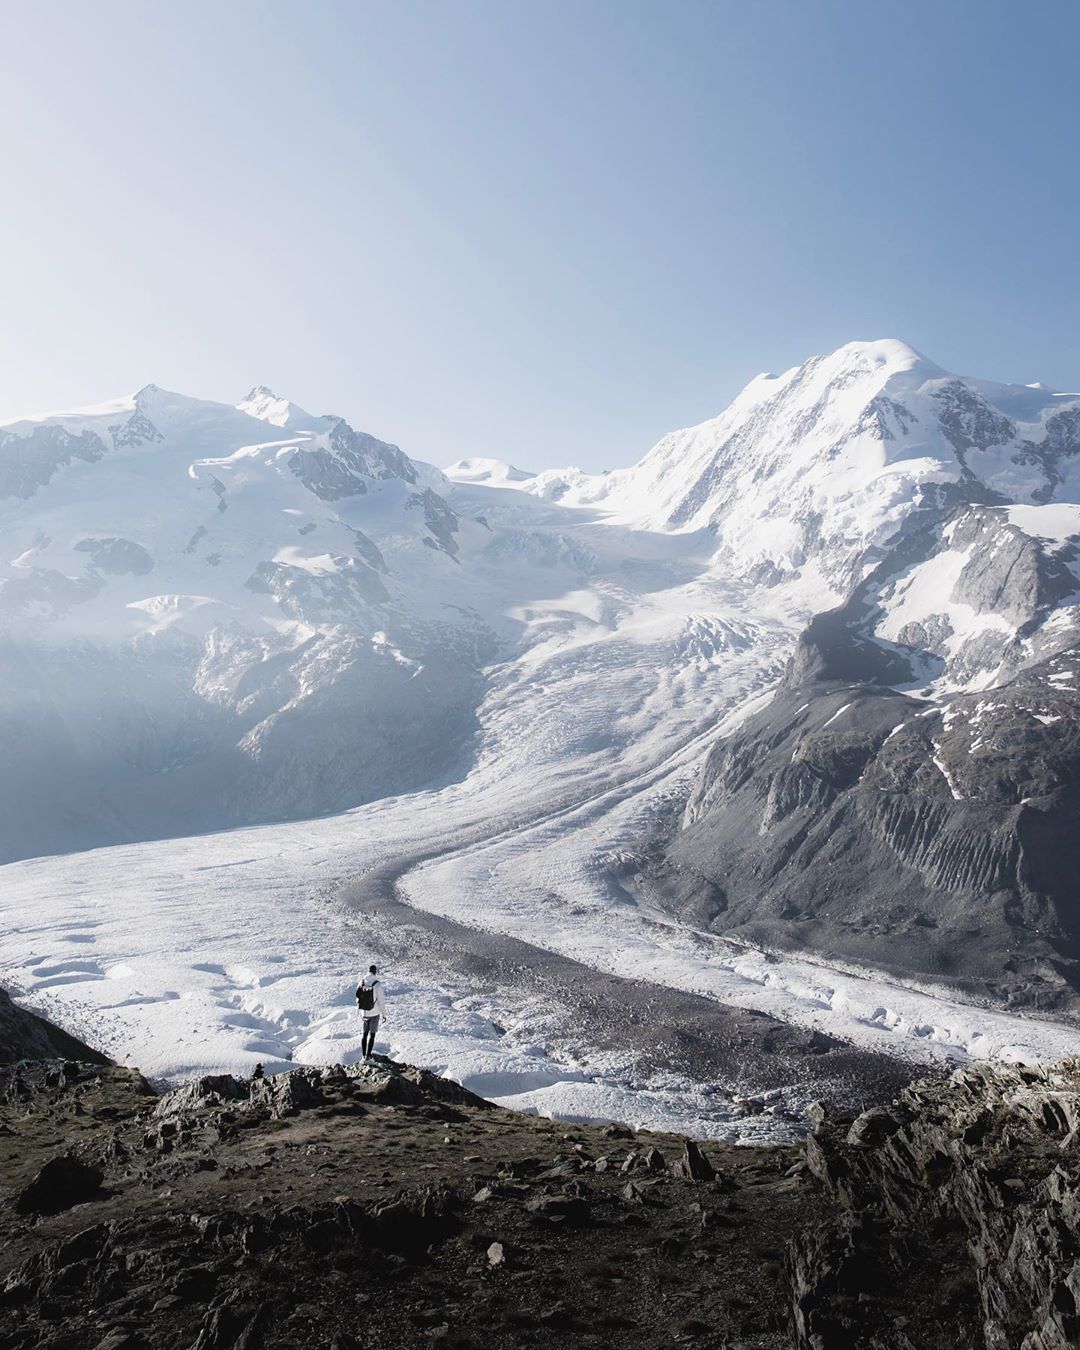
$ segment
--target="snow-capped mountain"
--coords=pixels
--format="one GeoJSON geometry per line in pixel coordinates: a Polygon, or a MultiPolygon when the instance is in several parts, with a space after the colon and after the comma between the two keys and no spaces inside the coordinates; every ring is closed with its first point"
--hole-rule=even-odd
{"type": "Polygon", "coordinates": [[[0,630],[3,634],[4,852],[45,849],[140,835],[203,829],[240,819],[327,810],[426,780],[455,752],[473,711],[478,656],[491,639],[464,615],[451,626],[424,595],[431,579],[457,570],[461,536],[488,536],[482,525],[460,521],[439,491],[443,475],[335,417],[316,417],[260,388],[234,407],[146,387],[130,399],[72,413],[25,420],[0,429],[0,512],[5,546],[0,571],[0,630]]]}
{"type": "Polygon", "coordinates": [[[566,504],[592,506],[646,529],[686,532],[706,529],[716,533],[719,563],[768,582],[820,576],[823,586],[842,599],[858,574],[917,508],[965,499],[1027,503],[1080,500],[1080,398],[1032,386],[1007,386],[953,377],[899,341],[853,343],[778,375],[757,376],[719,418],[666,436],[634,467],[592,477],[575,470],[543,472],[524,485],[527,490],[566,504]]]}
{"type": "MultiPolygon", "coordinates": [[[[104,610],[114,610],[124,589],[145,593],[146,582],[123,586],[109,578],[150,575],[176,584],[175,596],[209,590],[217,601],[251,617],[249,564],[264,560],[268,549],[297,543],[296,555],[280,563],[326,577],[337,569],[326,561],[304,567],[304,561],[321,555],[299,542],[306,539],[366,576],[362,588],[381,590],[372,573],[384,570],[377,552],[357,538],[355,504],[372,492],[379,504],[358,514],[381,518],[424,501],[423,494],[443,481],[438,471],[415,464],[396,447],[354,430],[340,418],[313,416],[264,390],[255,390],[237,407],[196,400],[148,386],[130,399],[78,412],[14,423],[0,430],[0,499],[8,502],[4,527],[24,549],[6,560],[11,567],[3,589],[3,608],[9,616],[36,604],[39,618],[68,619],[75,628],[100,625],[104,610]],[[69,537],[91,523],[94,528],[82,540],[69,537]],[[101,594],[106,605],[85,608],[101,594]]],[[[415,533],[444,548],[424,509],[419,511],[415,533]]],[[[141,613],[125,615],[129,632],[145,626],[141,613]]],[[[277,610],[263,605],[260,612],[276,627],[277,610]]],[[[445,507],[433,501],[430,510],[445,517],[445,507]]]]}
{"type": "Polygon", "coordinates": [[[557,469],[531,475],[498,460],[465,459],[442,473],[388,444],[258,387],[234,407],[146,388],[131,399],[0,428],[0,656],[0,852],[6,857],[337,811],[366,802],[431,860],[451,837],[469,841],[450,866],[429,861],[415,887],[491,922],[535,892],[538,941],[546,906],[568,886],[598,911],[638,889],[704,928],[933,977],[977,980],[982,991],[1060,1001],[1080,923],[1066,892],[1076,776],[1073,664],[1080,529],[1080,396],[954,377],[897,341],[854,343],[779,376],[758,376],[719,418],[666,437],[633,467],[598,476],[557,469]],[[974,957],[967,937],[990,914],[992,937],[974,957]]]}
{"type": "Polygon", "coordinates": [[[699,471],[689,492],[659,499],[663,476],[648,459],[595,501],[631,515],[652,488],[653,524],[715,530],[719,563],[747,568],[773,586],[822,584],[840,605],[815,617],[801,637],[776,698],[714,747],[655,876],[672,907],[701,927],[914,975],[958,981],[978,994],[1057,1006],[1075,1001],[1080,913],[1072,885],[1080,864],[1075,826],[1080,790],[1080,399],[1037,387],[1002,386],[951,377],[897,343],[852,346],[781,377],[777,393],[763,397],[760,379],[715,423],[667,439],[664,454],[685,445],[699,471]]]}

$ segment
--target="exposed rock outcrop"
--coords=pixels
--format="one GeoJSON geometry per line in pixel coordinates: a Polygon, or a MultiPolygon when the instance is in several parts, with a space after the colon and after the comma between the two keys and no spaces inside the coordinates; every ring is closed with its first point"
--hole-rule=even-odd
{"type": "Polygon", "coordinates": [[[1066,1350],[1080,1340],[1080,1062],[1044,1069],[978,1066],[911,1086],[851,1118],[820,1102],[806,1143],[770,1149],[724,1145],[609,1126],[563,1124],[505,1111],[430,1073],[378,1058],[368,1063],[241,1079],[226,1074],[204,1078],[157,1097],[135,1070],[52,1060],[0,1067],[0,1350],[52,1350],[83,1345],[121,1350],[290,1350],[297,1345],[412,1350],[431,1341],[465,1350],[553,1344],[596,1350],[672,1344],[727,1350],[1066,1350]]]}
{"type": "Polygon", "coordinates": [[[852,1122],[822,1118],[807,1145],[807,1163],[836,1207],[833,1214],[794,1242],[791,1261],[796,1343],[807,1350],[847,1350],[854,1346],[917,1347],[948,1344],[985,1350],[1067,1350],[1080,1342],[1080,1063],[1046,1069],[982,1067],[957,1071],[948,1082],[912,1085],[890,1106],[868,1111],[852,1122]]]}
{"type": "Polygon", "coordinates": [[[324,445],[311,448],[304,446],[296,450],[289,460],[291,471],[322,500],[333,501],[346,497],[366,494],[370,480],[400,479],[410,484],[417,482],[417,472],[411,461],[397,446],[381,441],[366,433],[354,431],[343,419],[332,419],[332,424],[324,445]]]}
{"type": "Polygon", "coordinates": [[[431,1343],[475,1350],[554,1344],[594,1348],[680,1343],[780,1350],[789,1343],[782,1265],[783,1243],[803,1222],[812,1190],[796,1149],[735,1148],[598,1126],[572,1126],[500,1110],[442,1078],[376,1058],[373,1062],[243,1080],[218,1075],[177,1089],[156,1101],[130,1070],[81,1068],[57,1079],[29,1078],[9,1108],[0,1103],[0,1348],[50,1350],[79,1345],[148,1350],[232,1347],[291,1350],[299,1344],[346,1350],[371,1345],[408,1350],[431,1343]],[[77,1169],[81,1184],[67,1191],[62,1207],[20,1205],[17,1200],[68,1166],[77,1169]]]}

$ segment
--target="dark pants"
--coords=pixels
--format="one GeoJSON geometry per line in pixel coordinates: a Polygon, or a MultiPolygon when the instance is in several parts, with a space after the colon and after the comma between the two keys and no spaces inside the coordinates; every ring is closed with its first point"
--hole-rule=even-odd
{"type": "Polygon", "coordinates": [[[372,1053],[375,1040],[381,1017],[377,1014],[363,1016],[362,1051],[365,1058],[372,1053]]]}

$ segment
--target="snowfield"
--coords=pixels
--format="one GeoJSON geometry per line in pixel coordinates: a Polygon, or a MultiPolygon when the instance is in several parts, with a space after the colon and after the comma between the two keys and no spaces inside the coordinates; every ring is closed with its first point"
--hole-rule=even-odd
{"type": "MultiPolygon", "coordinates": [[[[574,470],[529,474],[494,460],[464,460],[445,474],[259,388],[234,409],[146,389],[132,400],[0,429],[0,483],[10,547],[0,563],[0,633],[35,658],[9,668],[10,724],[42,715],[60,755],[78,742],[70,798],[6,786],[7,854],[45,850],[20,838],[42,813],[131,839],[143,796],[154,798],[141,829],[161,835],[182,800],[192,832],[225,801],[246,820],[324,811],[315,818],[28,858],[0,867],[0,980],[31,1007],[159,1079],[356,1059],[360,1043],[352,989],[369,961],[383,965],[392,1012],[377,1048],[444,1073],[505,1104],[567,1118],[616,1119],[730,1139],[772,1138],[791,1128],[780,1114],[746,1115],[731,1085],[638,1072],[630,1055],[589,1044],[524,982],[447,979],[435,951],[403,927],[365,921],[348,897],[372,878],[415,911],[521,941],[614,976],[692,993],[922,1062],[1053,1059],[1080,1052],[1080,1029],[963,1003],[948,992],[741,947],[644,909],[616,881],[656,830],[675,821],[709,748],[770,698],[809,616],[841,602],[908,516],[974,468],[1021,503],[1007,509],[1011,526],[1057,547],[1080,532],[1076,506],[1044,503],[1046,485],[1075,471],[1041,447],[1066,444],[1075,411],[1052,393],[959,382],[899,343],[863,343],[753,383],[720,419],[665,438],[637,467],[594,478],[574,470]],[[82,679],[52,677],[62,653],[87,680],[106,637],[117,669],[176,668],[178,708],[97,724],[82,679]],[[986,425],[990,448],[954,454],[954,441],[986,425]],[[107,753],[123,735],[135,738],[123,758],[124,794],[107,753]],[[334,803],[378,797],[343,813],[334,803]]],[[[877,633],[889,640],[948,621],[942,648],[1018,630],[990,604],[948,600],[972,554],[946,548],[900,575],[883,602],[877,633]]],[[[959,667],[950,687],[981,688],[995,672],[959,667]]],[[[797,1081],[780,1095],[788,1108],[805,1104],[797,1081]]]]}

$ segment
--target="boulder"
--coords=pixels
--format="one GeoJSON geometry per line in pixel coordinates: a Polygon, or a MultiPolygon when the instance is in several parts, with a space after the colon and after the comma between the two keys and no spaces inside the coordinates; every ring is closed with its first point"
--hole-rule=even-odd
{"type": "Polygon", "coordinates": [[[359,1235],[363,1240],[392,1252],[411,1253],[422,1251],[457,1227],[454,1215],[454,1196],[442,1186],[431,1185],[414,1192],[406,1192],[392,1200],[378,1204],[370,1216],[360,1222],[359,1235]]]}
{"type": "Polygon", "coordinates": [[[229,1074],[204,1076],[164,1094],[157,1103],[154,1113],[158,1119],[205,1113],[227,1102],[247,1101],[248,1089],[244,1082],[229,1074]]]}
{"type": "Polygon", "coordinates": [[[537,1219],[548,1221],[565,1222],[573,1226],[581,1226],[589,1220],[589,1207],[587,1201],[581,1197],[560,1193],[552,1195],[536,1195],[526,1201],[525,1209],[537,1219]]]}
{"type": "Polygon", "coordinates": [[[673,1170],[675,1176],[695,1181],[712,1181],[715,1177],[715,1170],[704,1155],[695,1141],[688,1138],[685,1142],[683,1155],[675,1164],[673,1170]]]}
{"type": "Polygon", "coordinates": [[[296,1114],[301,1110],[320,1105],[324,1099],[320,1086],[320,1073],[316,1070],[298,1070],[251,1080],[249,1094],[249,1102],[252,1107],[265,1107],[273,1118],[278,1119],[296,1114]]]}
{"type": "Polygon", "coordinates": [[[46,1162],[34,1178],[16,1197],[15,1208],[19,1214],[40,1216],[59,1213],[94,1198],[98,1193],[104,1174],[100,1168],[85,1163],[69,1155],[61,1155],[46,1162]]]}

